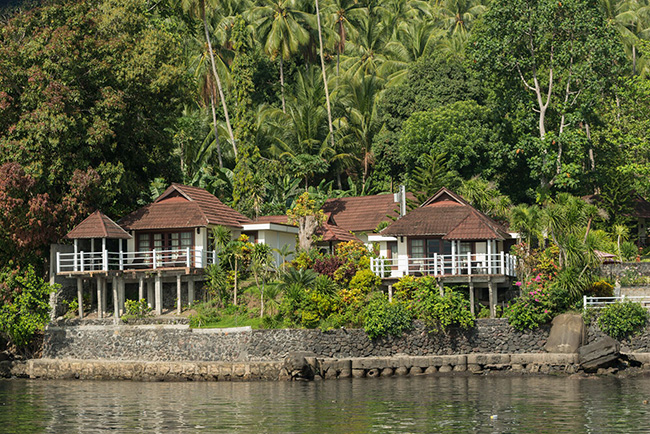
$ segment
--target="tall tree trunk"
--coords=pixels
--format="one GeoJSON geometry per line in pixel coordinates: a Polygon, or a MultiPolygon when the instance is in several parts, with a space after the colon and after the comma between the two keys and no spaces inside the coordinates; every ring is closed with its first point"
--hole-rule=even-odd
{"type": "Polygon", "coordinates": [[[220,169],[223,168],[222,156],[221,151],[219,138],[218,133],[216,113],[215,100],[214,102],[215,96],[212,91],[210,95],[211,108],[213,120],[214,131],[215,139],[217,150],[219,166],[220,169]]]}
{"type": "Polygon", "coordinates": [[[236,257],[235,261],[234,286],[234,300],[233,304],[236,306],[237,305],[238,285],[238,261],[236,257]]]}
{"type": "Polygon", "coordinates": [[[286,113],[285,94],[284,84],[283,63],[283,56],[281,50],[280,52],[279,58],[280,68],[280,73],[281,93],[281,97],[282,109],[283,113],[286,113]]]}
{"type": "Polygon", "coordinates": [[[237,147],[234,138],[234,136],[230,122],[229,114],[226,103],[222,87],[221,81],[216,69],[216,65],[207,22],[204,2],[202,2],[202,17],[204,25],[204,31],[210,55],[212,71],[216,82],[223,109],[227,128],[233,147],[234,154],[237,156],[237,147]]]}
{"type": "Polygon", "coordinates": [[[321,63],[322,73],[324,84],[328,117],[328,124],[329,128],[331,145],[333,149],[335,145],[334,138],[332,120],[331,107],[326,74],[324,59],[323,49],[322,32],[320,16],[319,7],[319,0],[315,0],[317,20],[320,51],[320,57],[321,63]]]}

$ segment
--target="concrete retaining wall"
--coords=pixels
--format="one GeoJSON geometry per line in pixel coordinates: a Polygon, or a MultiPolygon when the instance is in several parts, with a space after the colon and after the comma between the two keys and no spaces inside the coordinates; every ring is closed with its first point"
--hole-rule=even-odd
{"type": "MultiPolygon", "coordinates": [[[[86,360],[35,359],[21,362],[0,362],[0,377],[13,377],[41,379],[123,380],[146,381],[238,381],[261,380],[286,380],[290,377],[282,362],[199,362],[187,361],[165,362],[86,360]]],[[[571,374],[579,371],[578,354],[546,354],[538,353],[516,354],[475,354],[432,356],[402,356],[334,359],[328,358],[315,358],[310,362],[316,379],[322,379],[426,375],[454,375],[477,374],[498,371],[518,373],[560,373],[571,374]]],[[[627,358],[644,369],[650,369],[650,353],[627,354],[627,358]]]]}
{"type": "Polygon", "coordinates": [[[507,354],[544,352],[543,347],[548,336],[548,327],[524,333],[515,330],[503,319],[491,320],[478,320],[475,328],[471,330],[452,330],[448,333],[429,333],[421,323],[416,323],[413,330],[400,336],[370,340],[365,332],[359,329],[340,329],[327,331],[296,329],[260,330],[242,329],[191,329],[186,325],[104,325],[49,327],[45,333],[43,358],[154,361],[279,361],[292,352],[309,352],[325,358],[385,357],[401,354],[416,356],[482,353],[502,353],[507,354]]]}

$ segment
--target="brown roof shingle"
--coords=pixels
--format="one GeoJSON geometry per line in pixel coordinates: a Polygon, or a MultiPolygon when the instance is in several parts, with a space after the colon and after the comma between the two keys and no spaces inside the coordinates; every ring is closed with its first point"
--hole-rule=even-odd
{"type": "Polygon", "coordinates": [[[382,231],[382,235],[393,236],[440,236],[445,239],[464,240],[497,239],[501,240],[511,238],[505,228],[473,207],[462,198],[444,187],[420,207],[410,212],[382,231]]]}
{"type": "Polygon", "coordinates": [[[326,222],[320,227],[316,230],[315,235],[322,236],[323,241],[329,242],[330,241],[346,242],[347,241],[360,241],[356,236],[349,231],[342,228],[336,225],[330,224],[326,222]]]}
{"type": "Polygon", "coordinates": [[[201,188],[182,185],[174,183],[169,187],[152,203],[141,208],[122,218],[119,223],[125,230],[140,230],[203,227],[210,225],[222,225],[232,227],[241,228],[242,223],[252,223],[250,219],[222,203],[218,198],[201,188]]]}
{"type": "Polygon", "coordinates": [[[128,239],[133,238],[111,219],[100,211],[95,211],[83,221],[69,232],[64,238],[69,239],[89,239],[96,238],[119,239],[128,239]]]}
{"type": "MultiPolygon", "coordinates": [[[[322,208],[323,212],[330,215],[330,222],[334,222],[338,226],[346,229],[350,231],[372,231],[383,221],[390,221],[392,217],[396,218],[399,217],[399,203],[394,202],[394,198],[392,194],[383,194],[379,195],[328,199],[324,204],[322,208]]],[[[407,197],[412,200],[416,198],[408,192],[407,197]]]]}

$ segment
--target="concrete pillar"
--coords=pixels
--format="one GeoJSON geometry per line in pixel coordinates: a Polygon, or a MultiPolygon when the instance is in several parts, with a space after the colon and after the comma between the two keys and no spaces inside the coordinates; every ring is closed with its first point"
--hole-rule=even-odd
{"type": "Polygon", "coordinates": [[[162,302],[163,304],[162,295],[162,279],[160,274],[156,274],[155,279],[155,306],[154,308],[156,315],[162,315],[162,302]]]}
{"type": "Polygon", "coordinates": [[[475,291],[474,287],[473,282],[470,278],[469,280],[469,292],[470,306],[470,310],[472,315],[475,315],[475,291]]]}
{"type": "Polygon", "coordinates": [[[154,282],[150,279],[151,280],[147,280],[147,300],[149,308],[153,309],[155,305],[154,286],[154,282]]]}
{"type": "Polygon", "coordinates": [[[96,280],[97,284],[97,312],[98,318],[103,318],[102,299],[102,277],[97,276],[96,280]]]}
{"type": "Polygon", "coordinates": [[[79,315],[80,319],[83,318],[83,280],[81,277],[77,277],[77,292],[79,315]]]}
{"type": "Polygon", "coordinates": [[[101,286],[102,308],[102,318],[104,317],[107,312],[107,277],[102,277],[101,280],[101,286]]]}
{"type": "Polygon", "coordinates": [[[182,309],[181,296],[182,296],[181,289],[181,283],[182,285],[181,279],[181,275],[176,276],[177,294],[177,314],[181,314],[182,309]]]}
{"type": "Polygon", "coordinates": [[[118,277],[118,290],[119,308],[119,312],[120,316],[124,314],[125,312],[125,281],[124,279],[122,276],[118,277]]]}
{"type": "Polygon", "coordinates": [[[496,308],[495,310],[497,299],[497,288],[492,279],[488,279],[488,284],[489,299],[490,317],[495,319],[496,315],[496,308]]]}
{"type": "Polygon", "coordinates": [[[438,279],[438,284],[439,288],[440,296],[444,296],[444,284],[442,278],[438,279]]]}
{"type": "Polygon", "coordinates": [[[142,300],[144,297],[144,278],[142,275],[139,279],[139,284],[138,301],[142,300]]]}
{"type": "Polygon", "coordinates": [[[113,277],[112,282],[113,305],[114,309],[114,316],[115,318],[119,318],[119,296],[118,285],[118,281],[117,277],[113,277]]]}
{"type": "Polygon", "coordinates": [[[195,295],[195,285],[194,278],[190,275],[188,282],[188,304],[191,305],[193,304],[195,295]]]}
{"type": "Polygon", "coordinates": [[[391,286],[389,283],[388,288],[388,294],[389,302],[392,302],[393,290],[392,284],[391,286]]]}

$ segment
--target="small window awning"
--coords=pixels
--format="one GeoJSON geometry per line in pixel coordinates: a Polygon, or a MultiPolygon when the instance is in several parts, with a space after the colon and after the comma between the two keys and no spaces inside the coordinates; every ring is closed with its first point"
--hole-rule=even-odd
{"type": "Polygon", "coordinates": [[[95,211],[83,221],[69,232],[64,238],[67,239],[103,239],[131,239],[132,237],[111,219],[100,211],[95,211]]]}

